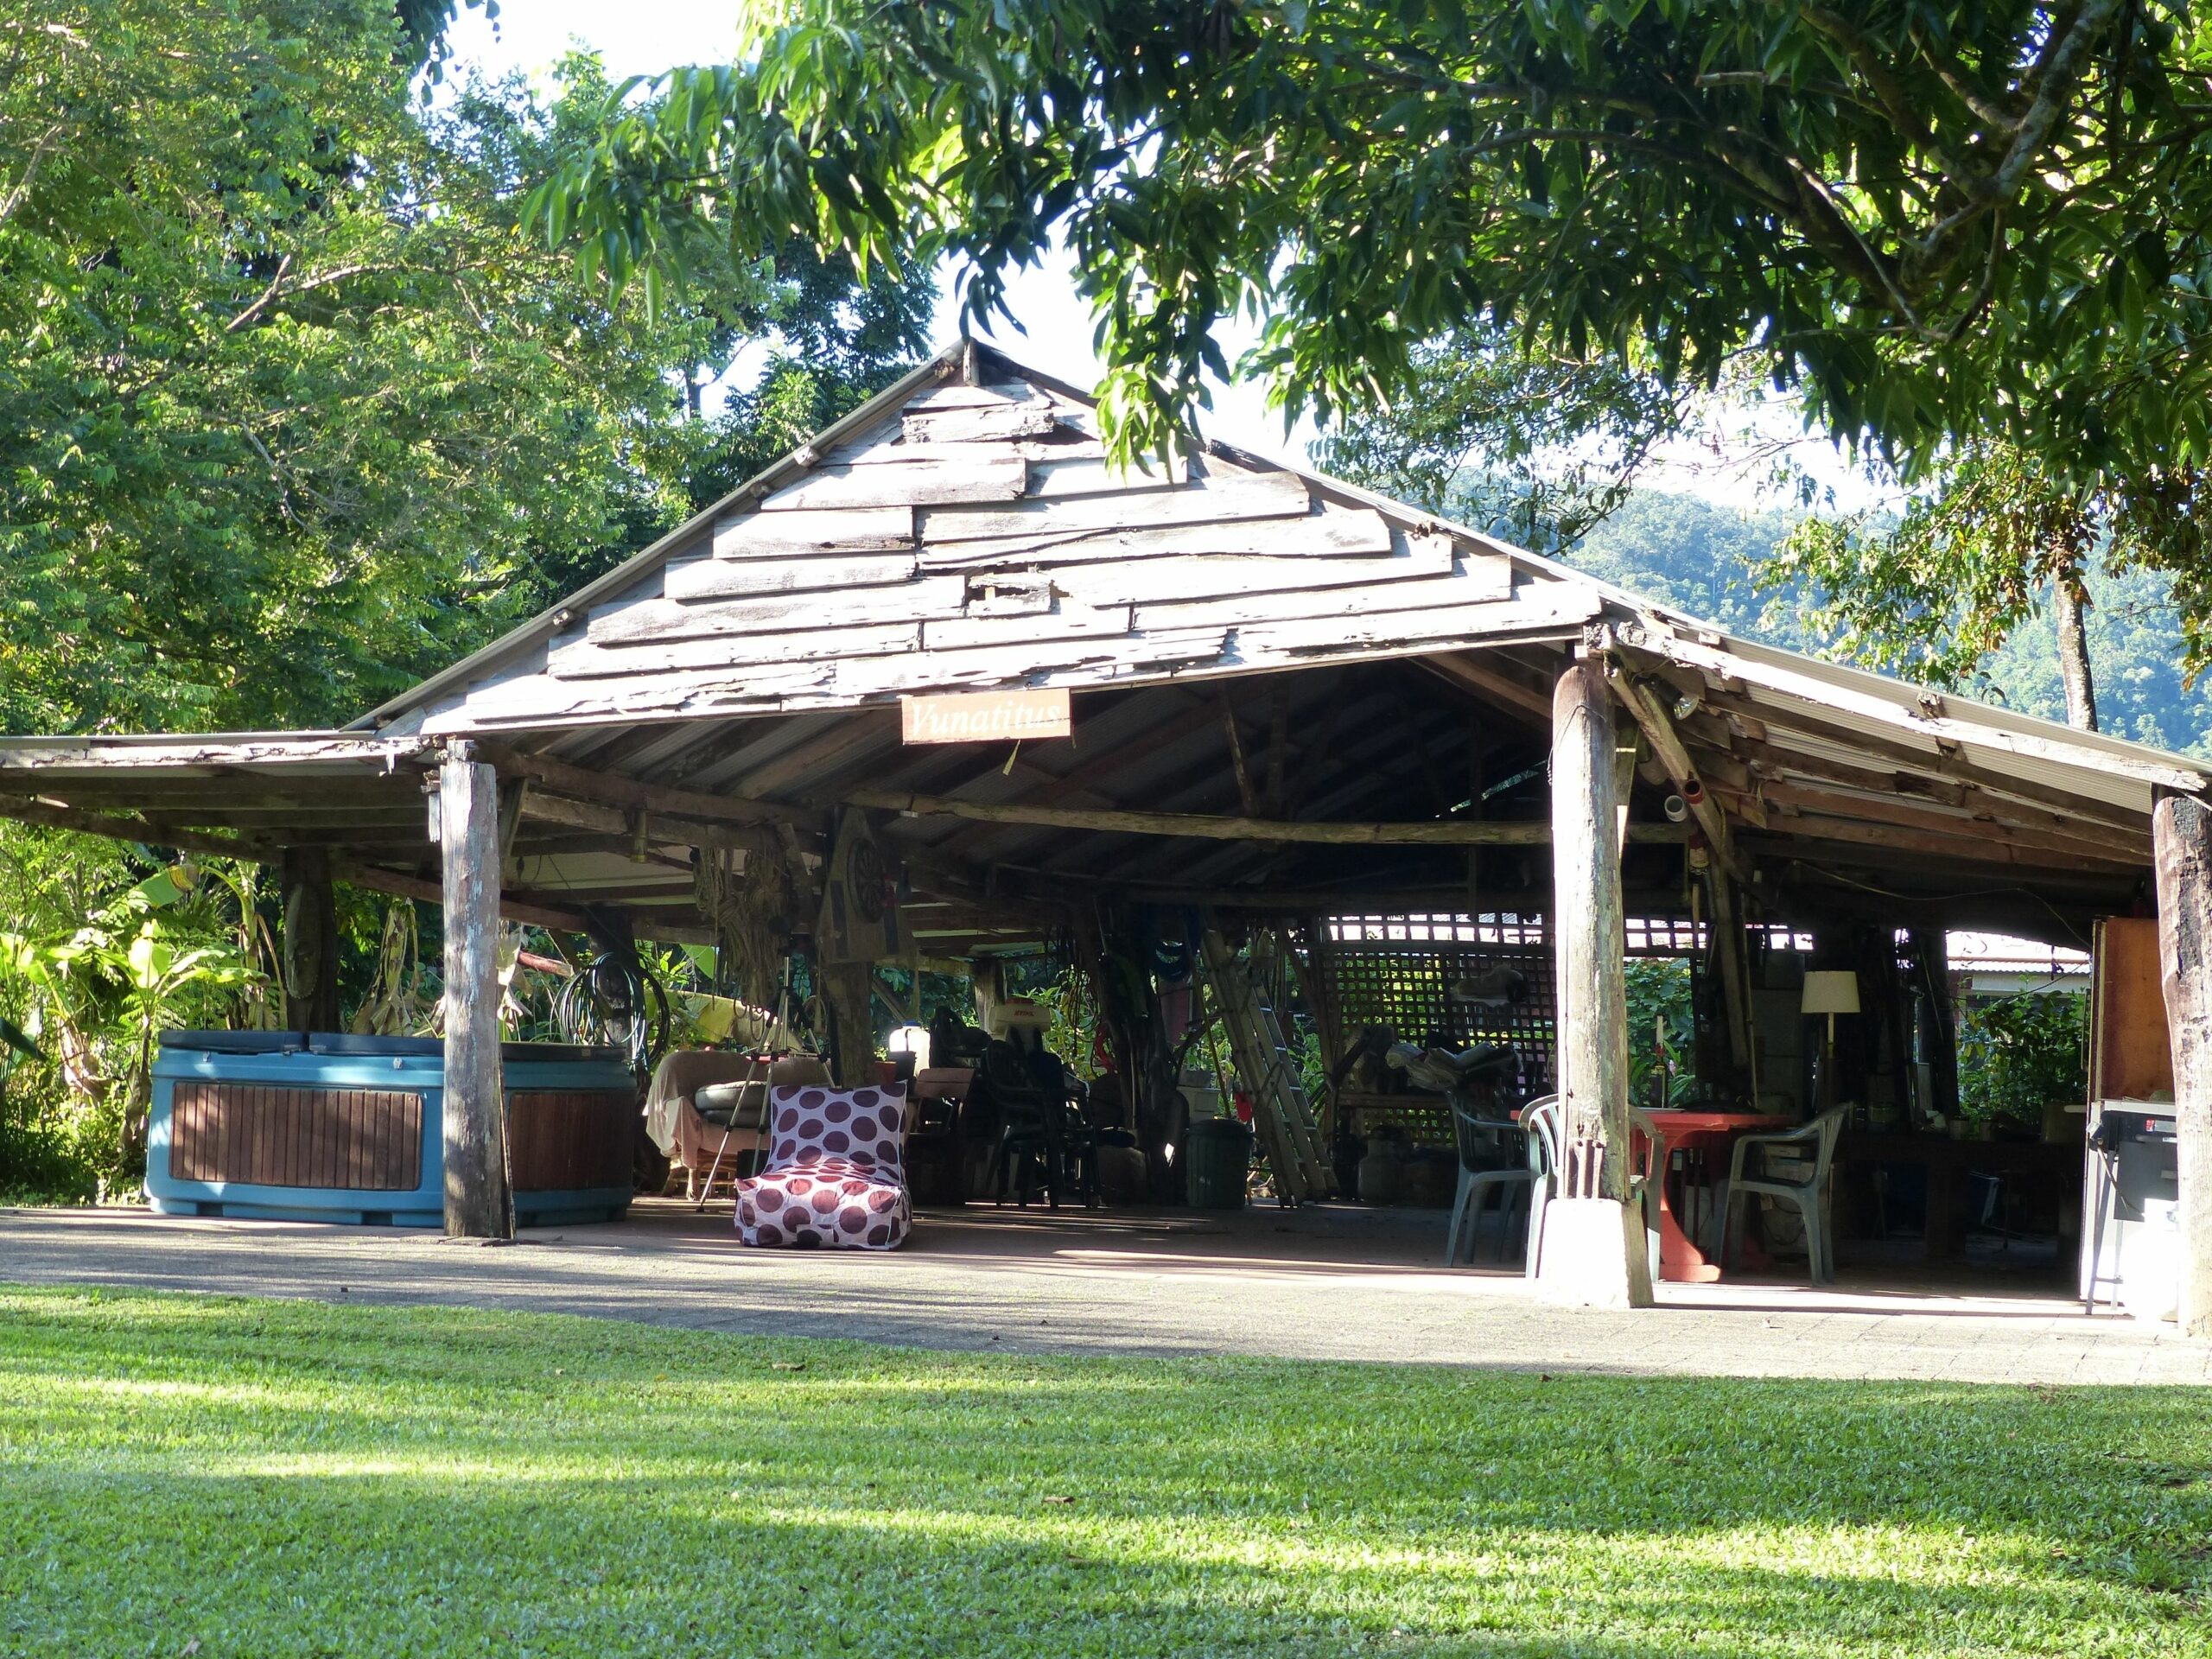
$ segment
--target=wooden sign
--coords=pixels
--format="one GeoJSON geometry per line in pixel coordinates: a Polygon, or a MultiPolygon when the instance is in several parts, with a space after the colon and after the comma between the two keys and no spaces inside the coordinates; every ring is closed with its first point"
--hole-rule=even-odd
{"type": "Polygon", "coordinates": [[[903,741],[909,745],[1052,739],[1071,737],[1071,718],[1069,690],[1058,689],[904,696],[901,700],[903,741]]]}

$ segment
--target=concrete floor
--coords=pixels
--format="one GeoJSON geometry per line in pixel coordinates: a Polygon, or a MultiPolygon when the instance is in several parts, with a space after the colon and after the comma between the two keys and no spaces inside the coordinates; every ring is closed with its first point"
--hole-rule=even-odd
{"type": "Polygon", "coordinates": [[[1823,1292],[1778,1281],[1662,1287],[1659,1308],[1630,1314],[1562,1310],[1532,1300],[1516,1269],[1447,1270],[1435,1266],[1444,1224],[1441,1214],[1333,1205],[1222,1215],[968,1211],[924,1215],[907,1249],[889,1255],[744,1250],[734,1241],[726,1202],[702,1217],[677,1201],[644,1202],[624,1224],[536,1231],[508,1248],[448,1244],[430,1232],[161,1217],[134,1210],[0,1210],[0,1279],[389,1303],[447,1303],[618,1318],[736,1332],[849,1338],[955,1350],[1141,1355],[1220,1354],[1613,1372],[2100,1384],[2212,1382],[2212,1346],[2107,1313],[2088,1319],[2055,1288],[2035,1290],[1999,1274],[1959,1275],[1940,1284],[1852,1275],[1823,1292]]]}

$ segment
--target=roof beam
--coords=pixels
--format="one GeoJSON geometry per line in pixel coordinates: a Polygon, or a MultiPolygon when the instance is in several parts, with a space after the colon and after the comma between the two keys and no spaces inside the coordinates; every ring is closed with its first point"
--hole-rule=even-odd
{"type": "Polygon", "coordinates": [[[1606,677],[1618,700],[1624,706],[1697,822],[1718,857],[1740,877],[1743,873],[1727,820],[1718,799],[1705,785],[1665,709],[1634,677],[1616,664],[1606,677]]]}
{"type": "Polygon", "coordinates": [[[1784,810],[1768,827],[1786,831],[1795,814],[1807,812],[1834,817],[1853,817],[1954,836],[1988,836],[2019,847],[2113,861],[2139,853],[2143,868],[2150,868],[2151,850],[2148,835],[2124,836],[2120,832],[2089,827],[2068,833],[2021,826],[1997,817],[1915,804],[1892,794],[1874,796],[1786,783],[1767,782],[1761,785],[1761,798],[1784,810]]]}
{"type": "Polygon", "coordinates": [[[749,827],[783,823],[819,831],[829,827],[826,814],[760,800],[740,798],[705,791],[645,783],[625,775],[597,771],[494,742],[480,742],[478,751],[505,776],[524,778],[550,793],[580,801],[635,811],[641,810],[663,820],[688,819],[707,824],[749,827]]]}
{"type": "MultiPolygon", "coordinates": [[[[1435,820],[1407,823],[1282,821],[1237,817],[982,803],[892,791],[855,791],[845,796],[846,804],[921,816],[945,815],[983,823],[1030,824],[1058,829],[1202,839],[1343,845],[1539,845],[1549,842],[1550,827],[1541,821],[1435,820]]],[[[1631,840],[1679,842],[1685,837],[1681,825],[1631,824],[1631,840]]]]}
{"type": "Polygon", "coordinates": [[[1550,722],[1549,690],[1539,690],[1509,671],[1513,664],[1496,652],[1465,651],[1414,658],[1421,667],[1494,705],[1501,703],[1548,733],[1550,722]]]}
{"type": "Polygon", "coordinates": [[[1978,831],[1982,826],[1969,826],[1959,834],[1942,834],[1861,819],[1802,812],[1782,819],[1768,839],[1807,839],[1883,849],[1892,851],[1945,856],[1960,860],[2059,871],[2094,868],[2117,872],[2138,872],[2146,867],[2118,854],[2094,855],[2076,847],[2057,851],[2004,840],[1978,831]]]}
{"type": "Polygon", "coordinates": [[[270,838],[243,834],[222,834],[175,824],[134,812],[93,812],[22,796],[0,796],[0,816],[33,825],[92,834],[130,842],[175,847],[180,849],[262,862],[273,861],[281,855],[281,843],[270,838]]]}

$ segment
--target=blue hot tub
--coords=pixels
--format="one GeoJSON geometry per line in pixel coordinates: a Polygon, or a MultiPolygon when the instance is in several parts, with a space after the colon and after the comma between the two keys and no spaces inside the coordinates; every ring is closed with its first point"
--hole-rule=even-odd
{"type": "MultiPolygon", "coordinates": [[[[165,1032],[155,1064],[146,1188],[158,1213],[435,1226],[442,1223],[442,1045],[437,1039],[291,1033],[165,1032]]],[[[618,1050],[514,1043],[502,1047],[509,1110],[509,1161],[518,1224],[542,1225],[618,1218],[629,1206],[638,1110],[634,1078],[618,1050]]]]}

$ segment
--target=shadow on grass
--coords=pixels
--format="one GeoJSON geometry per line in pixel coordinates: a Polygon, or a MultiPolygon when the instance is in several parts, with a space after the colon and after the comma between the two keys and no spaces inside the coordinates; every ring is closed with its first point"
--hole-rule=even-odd
{"type": "Polygon", "coordinates": [[[1302,1653],[2181,1654],[2208,1651],[2195,1546],[2212,1533],[2203,1396],[2178,1390],[2100,1394],[1916,1385],[1521,1376],[1260,1361],[1101,1361],[967,1356],[728,1338],[546,1316],[40,1292],[0,1294],[0,1642],[20,1652],[378,1653],[1146,1654],[1302,1653]]]}

